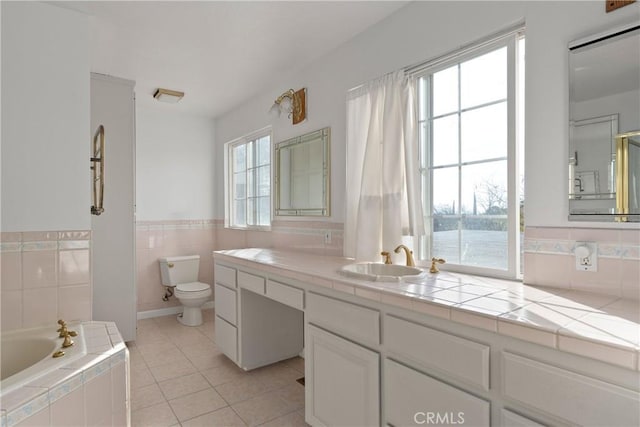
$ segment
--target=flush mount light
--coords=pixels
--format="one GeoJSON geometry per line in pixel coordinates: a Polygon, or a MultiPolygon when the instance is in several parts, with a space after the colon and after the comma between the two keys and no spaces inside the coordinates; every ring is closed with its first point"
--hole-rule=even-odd
{"type": "Polygon", "coordinates": [[[181,92],[162,88],[158,88],[154,94],[154,98],[162,102],[172,103],[176,103],[184,97],[184,92],[181,92]]]}

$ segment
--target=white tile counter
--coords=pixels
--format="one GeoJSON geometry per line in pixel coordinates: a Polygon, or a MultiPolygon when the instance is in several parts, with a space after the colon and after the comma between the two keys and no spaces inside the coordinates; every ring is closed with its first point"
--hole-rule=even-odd
{"type": "Polygon", "coordinates": [[[337,271],[343,266],[354,262],[350,259],[303,254],[272,249],[251,248],[247,249],[216,251],[214,257],[216,261],[227,261],[267,273],[271,273],[383,303],[442,318],[564,351],[592,358],[639,371],[640,345],[640,305],[638,301],[603,295],[570,290],[526,285],[519,282],[446,272],[426,275],[418,279],[410,279],[400,283],[363,281],[346,277],[337,271]]]}

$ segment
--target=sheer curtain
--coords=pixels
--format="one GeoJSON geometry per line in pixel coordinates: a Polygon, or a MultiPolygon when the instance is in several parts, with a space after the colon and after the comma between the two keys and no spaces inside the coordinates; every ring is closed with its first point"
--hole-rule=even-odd
{"type": "Polygon", "coordinates": [[[397,71],[350,91],[347,96],[346,199],[346,213],[344,235],[344,255],[360,261],[379,261],[381,250],[391,251],[401,242],[404,235],[419,236],[425,234],[419,188],[418,149],[415,79],[401,71],[397,71]]]}

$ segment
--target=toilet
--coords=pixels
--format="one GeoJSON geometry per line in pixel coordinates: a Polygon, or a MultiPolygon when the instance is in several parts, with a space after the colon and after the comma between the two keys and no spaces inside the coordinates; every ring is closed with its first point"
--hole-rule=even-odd
{"type": "Polygon", "coordinates": [[[183,306],[183,313],[177,316],[178,321],[184,325],[189,326],[197,326],[203,324],[201,307],[209,300],[212,293],[210,285],[197,281],[199,268],[199,255],[193,255],[191,256],[165,257],[159,259],[162,283],[163,285],[174,289],[174,294],[183,306]]]}

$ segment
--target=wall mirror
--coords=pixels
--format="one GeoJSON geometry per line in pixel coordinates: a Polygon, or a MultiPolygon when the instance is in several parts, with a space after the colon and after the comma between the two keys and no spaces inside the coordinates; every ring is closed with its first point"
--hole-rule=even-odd
{"type": "Polygon", "coordinates": [[[640,159],[638,146],[640,125],[640,25],[624,27],[569,44],[569,140],[568,172],[569,220],[610,221],[640,221],[640,159]]]}
{"type": "Polygon", "coordinates": [[[275,214],[281,216],[330,216],[330,128],[328,127],[283,141],[275,144],[275,214]]]}

